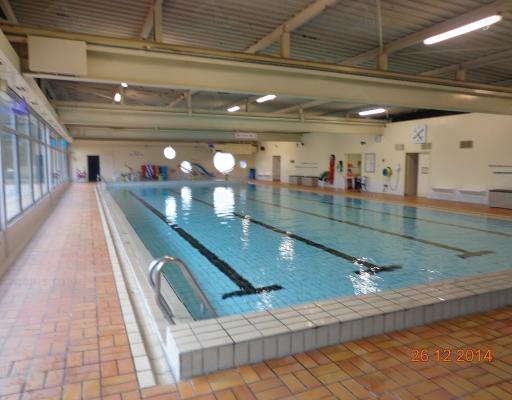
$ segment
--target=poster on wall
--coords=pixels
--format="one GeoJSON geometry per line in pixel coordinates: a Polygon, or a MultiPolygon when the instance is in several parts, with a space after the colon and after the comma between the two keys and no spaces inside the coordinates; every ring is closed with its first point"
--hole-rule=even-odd
{"type": "Polygon", "coordinates": [[[375,172],[376,164],[376,154],[374,153],[365,153],[365,158],[364,156],[365,164],[365,173],[373,173],[375,172]]]}

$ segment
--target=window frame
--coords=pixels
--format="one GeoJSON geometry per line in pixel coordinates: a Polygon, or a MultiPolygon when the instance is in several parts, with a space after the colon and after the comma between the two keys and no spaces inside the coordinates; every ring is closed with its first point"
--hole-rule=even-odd
{"type": "Polygon", "coordinates": [[[0,151],[0,231],[3,231],[22,216],[28,210],[57,189],[60,185],[69,181],[68,173],[62,175],[53,182],[53,166],[52,151],[56,152],[56,162],[60,162],[63,168],[69,168],[68,146],[60,147],[61,140],[65,140],[37,113],[26,102],[23,109],[27,111],[26,119],[28,127],[28,132],[24,132],[22,124],[23,116],[18,117],[13,109],[15,105],[25,101],[9,88],[5,93],[10,97],[10,114],[6,121],[0,121],[0,132],[13,135],[15,148],[13,154],[16,158],[14,165],[16,169],[15,173],[17,186],[15,190],[18,195],[18,206],[19,212],[7,219],[7,196],[5,188],[5,174],[3,157],[0,151]],[[29,162],[29,175],[31,191],[31,204],[23,208],[21,173],[20,144],[21,140],[28,140],[28,149],[30,153],[29,162]],[[40,146],[37,155],[42,157],[41,164],[41,182],[38,183],[40,195],[36,200],[35,195],[35,182],[34,177],[36,173],[35,168],[34,153],[37,145],[40,146]],[[51,147],[51,136],[55,136],[55,147],[51,147]],[[12,127],[3,122],[13,123],[12,127]],[[59,161],[62,156],[62,162],[59,161]]]}

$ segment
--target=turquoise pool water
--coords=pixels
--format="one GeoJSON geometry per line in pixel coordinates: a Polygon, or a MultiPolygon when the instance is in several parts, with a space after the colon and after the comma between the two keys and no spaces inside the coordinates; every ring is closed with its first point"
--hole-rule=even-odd
{"type": "MultiPolygon", "coordinates": [[[[346,197],[302,192],[288,189],[279,189],[251,184],[211,183],[171,183],[164,187],[150,187],[142,185],[114,186],[108,189],[147,248],[155,258],[165,255],[177,256],[187,263],[218,315],[237,314],[343,296],[370,293],[451,278],[499,271],[512,267],[512,222],[508,221],[346,197]]],[[[169,267],[164,271],[167,278],[194,317],[202,318],[197,302],[184,279],[175,268],[169,267]]]]}

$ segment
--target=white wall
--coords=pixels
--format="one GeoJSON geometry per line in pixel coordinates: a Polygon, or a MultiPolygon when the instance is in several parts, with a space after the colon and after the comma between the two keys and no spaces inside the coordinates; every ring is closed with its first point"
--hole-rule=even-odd
{"type": "MultiPolygon", "coordinates": [[[[493,188],[512,188],[512,174],[493,174],[494,171],[508,171],[512,172],[512,168],[490,168],[489,164],[512,165],[512,116],[506,116],[486,114],[464,114],[428,119],[391,123],[385,128],[381,143],[377,143],[372,135],[336,134],[310,134],[304,135],[303,143],[264,142],[265,151],[259,151],[255,156],[257,174],[263,179],[271,173],[271,163],[272,155],[282,155],[282,181],[287,181],[289,175],[319,175],[328,169],[329,154],[335,154],[337,160],[344,159],[346,168],[345,153],[376,153],[376,173],[365,173],[363,159],[363,172],[368,178],[368,190],[382,193],[384,184],[391,184],[391,193],[403,194],[405,157],[405,152],[417,152],[425,154],[420,156],[419,194],[429,197],[472,202],[487,203],[487,195],[472,195],[460,193],[458,189],[475,190],[485,190],[493,188]],[[420,145],[411,143],[411,131],[414,125],[427,124],[427,142],[432,143],[432,150],[422,151],[420,145]],[[390,180],[382,176],[381,170],[386,166],[391,166],[395,171],[390,180]],[[473,140],[475,146],[471,149],[459,149],[459,142],[463,140],[473,140]],[[448,188],[454,191],[449,193],[439,193],[431,188],[448,188]],[[405,149],[401,151],[395,150],[395,144],[403,144],[405,149]],[[428,174],[421,174],[421,166],[428,168],[428,174]],[[401,165],[401,172],[396,172],[397,165],[401,165]],[[301,164],[313,162],[317,164],[301,164]]],[[[338,187],[343,187],[342,175],[337,172],[336,181],[338,187]]]]}
{"type": "MultiPolygon", "coordinates": [[[[210,172],[215,174],[216,170],[213,165],[213,157],[214,151],[205,144],[183,143],[151,143],[123,141],[101,141],[83,140],[77,139],[71,145],[71,178],[76,181],[76,168],[87,170],[87,155],[100,155],[100,167],[101,175],[108,181],[113,180],[114,176],[129,172],[128,166],[139,172],[142,165],[148,164],[155,165],[164,165],[176,171],[170,174],[170,179],[187,179],[191,176],[183,174],[179,168],[179,164],[184,160],[200,164],[210,172]],[[167,145],[172,145],[177,154],[175,160],[168,160],[163,155],[163,150],[167,145]]],[[[247,179],[249,168],[253,166],[253,155],[249,154],[253,147],[249,145],[220,145],[215,148],[234,152],[237,164],[230,177],[234,179],[247,179]],[[245,160],[248,164],[247,169],[241,169],[237,163],[241,160],[245,160]]]]}

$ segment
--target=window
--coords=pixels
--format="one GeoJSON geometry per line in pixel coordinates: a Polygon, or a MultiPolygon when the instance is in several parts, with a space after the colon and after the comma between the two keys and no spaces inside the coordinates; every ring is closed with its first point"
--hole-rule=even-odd
{"type": "Polygon", "coordinates": [[[0,124],[12,129],[15,129],[15,121],[14,114],[12,110],[13,101],[7,92],[0,91],[0,124]]]}
{"type": "Polygon", "coordinates": [[[38,121],[36,117],[33,114],[29,116],[30,126],[30,134],[33,138],[38,139],[39,135],[38,128],[38,121]]]}
{"type": "Polygon", "coordinates": [[[31,171],[31,159],[30,142],[27,138],[19,137],[18,140],[19,164],[20,168],[21,201],[22,207],[23,210],[30,206],[33,202],[32,192],[31,171]]]}
{"type": "Polygon", "coordinates": [[[29,135],[29,120],[28,111],[22,107],[24,103],[21,101],[17,103],[18,109],[17,107],[14,111],[16,122],[16,131],[17,131],[24,134],[29,135]]]}
{"type": "Polygon", "coordinates": [[[20,213],[21,210],[20,205],[19,180],[18,176],[17,163],[16,136],[10,133],[2,132],[1,138],[2,165],[4,182],[6,213],[6,219],[10,220],[20,213]]]}
{"type": "MultiPolygon", "coordinates": [[[[0,182],[4,189],[3,191],[5,199],[0,199],[0,212],[4,218],[0,218],[1,221],[10,221],[55,187],[60,183],[68,181],[68,143],[49,127],[26,103],[23,99],[19,98],[12,92],[0,92],[0,153],[1,157],[0,182]]],[[[6,228],[0,225],[0,229],[6,228]]]]}
{"type": "Polygon", "coordinates": [[[32,156],[33,178],[33,185],[34,201],[40,198],[42,193],[41,190],[41,185],[43,181],[44,171],[43,169],[44,165],[43,157],[41,153],[40,145],[38,142],[32,141],[32,152],[33,158],[32,156]]]}
{"type": "Polygon", "coordinates": [[[45,194],[48,192],[47,173],[47,149],[45,145],[41,144],[40,146],[41,154],[41,179],[42,177],[41,183],[42,193],[45,194]]]}

